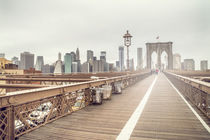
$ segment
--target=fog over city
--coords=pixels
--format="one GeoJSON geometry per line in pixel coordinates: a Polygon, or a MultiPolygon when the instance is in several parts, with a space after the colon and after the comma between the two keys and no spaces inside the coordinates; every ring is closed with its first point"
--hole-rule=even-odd
{"type": "Polygon", "coordinates": [[[143,47],[144,62],[146,61],[145,52],[146,47],[145,43],[150,42],[164,42],[173,41],[173,53],[179,53],[183,59],[190,58],[195,59],[196,69],[199,69],[200,64],[200,60],[210,60],[210,0],[114,0],[39,0],[0,0],[0,52],[6,54],[6,58],[10,59],[14,56],[20,57],[20,52],[28,51],[36,55],[44,56],[45,63],[54,63],[57,59],[58,52],[62,52],[62,60],[64,54],[68,52],[76,51],[77,46],[80,50],[80,54],[82,63],[86,60],[86,53],[88,49],[94,50],[94,55],[99,56],[102,50],[107,52],[107,62],[114,62],[119,59],[118,52],[118,47],[123,44],[123,37],[127,29],[133,37],[130,49],[130,58],[134,58],[135,64],[137,56],[137,47],[143,47]],[[159,35],[159,40],[155,39],[159,35]]]}

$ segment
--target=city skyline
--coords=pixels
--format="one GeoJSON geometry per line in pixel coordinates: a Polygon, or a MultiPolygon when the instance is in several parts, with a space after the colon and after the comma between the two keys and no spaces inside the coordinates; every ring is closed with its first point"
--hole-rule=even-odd
{"type": "Polygon", "coordinates": [[[118,47],[123,44],[123,36],[127,28],[133,37],[130,49],[130,57],[134,59],[136,68],[137,61],[136,48],[143,48],[144,67],[145,65],[145,55],[146,47],[145,43],[150,42],[164,42],[173,41],[173,52],[181,55],[182,61],[185,59],[194,59],[196,69],[200,69],[200,60],[207,60],[210,62],[209,48],[210,44],[209,40],[210,36],[210,22],[209,9],[210,1],[189,0],[179,1],[164,1],[159,0],[143,1],[119,1],[115,2],[111,1],[77,1],[49,1],[44,2],[42,1],[9,1],[0,1],[0,16],[2,20],[0,24],[0,52],[6,53],[6,58],[10,59],[14,56],[20,57],[19,53],[26,51],[33,53],[37,56],[44,56],[45,62],[50,64],[55,62],[57,57],[58,52],[62,52],[62,60],[65,53],[70,52],[79,47],[82,62],[86,61],[86,50],[90,49],[94,50],[95,56],[100,57],[100,51],[107,51],[107,61],[113,63],[118,59],[118,55],[113,55],[118,53],[118,47]],[[155,39],[159,36],[158,40],[155,39]]]}

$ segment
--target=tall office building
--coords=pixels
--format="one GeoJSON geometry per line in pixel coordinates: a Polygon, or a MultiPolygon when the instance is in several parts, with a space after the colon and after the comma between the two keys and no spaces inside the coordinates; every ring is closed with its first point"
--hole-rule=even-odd
{"type": "Polygon", "coordinates": [[[71,58],[72,62],[76,61],[76,53],[72,51],[70,54],[71,54],[71,58]]]}
{"type": "Polygon", "coordinates": [[[137,48],[137,69],[143,69],[143,61],[142,52],[142,48],[137,48]]]}
{"type": "Polygon", "coordinates": [[[76,62],[72,62],[72,73],[77,73],[78,71],[78,63],[76,62]]]}
{"type": "Polygon", "coordinates": [[[0,58],[5,58],[5,53],[0,53],[0,58]]]}
{"type": "Polygon", "coordinates": [[[206,71],[208,68],[208,61],[206,60],[202,60],[200,63],[200,70],[202,71],[206,71]]]}
{"type": "Polygon", "coordinates": [[[91,71],[91,66],[89,62],[84,62],[81,67],[81,72],[86,73],[92,72],[91,71]]]}
{"type": "Polygon", "coordinates": [[[93,54],[94,54],[92,50],[87,50],[87,61],[92,60],[93,60],[93,54]]]}
{"type": "Polygon", "coordinates": [[[70,53],[66,53],[64,57],[64,63],[65,69],[65,73],[71,73],[72,71],[72,57],[70,53]]]}
{"type": "Polygon", "coordinates": [[[120,67],[120,62],[118,61],[116,61],[116,67],[120,67]]]}
{"type": "Polygon", "coordinates": [[[54,74],[62,74],[63,70],[62,72],[62,64],[61,57],[61,53],[59,52],[58,56],[58,60],[56,61],[54,70],[54,74]]]}
{"type": "Polygon", "coordinates": [[[43,65],[42,69],[42,73],[51,73],[50,66],[49,64],[45,64],[47,65],[43,65]]]}
{"type": "Polygon", "coordinates": [[[119,65],[120,71],[123,71],[124,69],[124,46],[119,46],[119,65]]]}
{"type": "Polygon", "coordinates": [[[193,70],[191,71],[195,70],[195,63],[193,59],[184,59],[184,70],[190,70],[188,71],[193,70]]]}
{"type": "Polygon", "coordinates": [[[104,72],[104,63],[106,63],[102,60],[94,60],[93,63],[93,72],[104,72]]]}
{"type": "Polygon", "coordinates": [[[18,65],[20,65],[20,61],[19,61],[18,57],[14,56],[11,60],[13,64],[20,66],[18,65]]]}
{"type": "Polygon", "coordinates": [[[44,63],[43,56],[37,56],[36,65],[35,64],[35,69],[39,71],[43,71],[42,70],[44,63]]]}
{"type": "Polygon", "coordinates": [[[79,49],[77,47],[76,54],[76,59],[77,61],[80,60],[80,56],[79,49]]]}
{"type": "Polygon", "coordinates": [[[134,59],[133,58],[129,60],[129,69],[130,71],[134,71],[134,59]]]}
{"type": "Polygon", "coordinates": [[[34,67],[34,54],[32,54],[28,52],[23,52],[25,53],[21,53],[20,56],[20,65],[19,69],[23,69],[26,70],[34,67]]]}
{"type": "Polygon", "coordinates": [[[101,51],[100,60],[104,60],[106,63],[106,51],[101,51]]]}
{"type": "Polygon", "coordinates": [[[177,70],[181,70],[181,58],[180,54],[177,54],[177,53],[173,55],[173,69],[177,70]]]}

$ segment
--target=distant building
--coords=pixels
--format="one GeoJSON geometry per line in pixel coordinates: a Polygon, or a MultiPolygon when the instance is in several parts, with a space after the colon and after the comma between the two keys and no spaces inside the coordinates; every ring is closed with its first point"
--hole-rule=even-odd
{"type": "Polygon", "coordinates": [[[104,70],[104,64],[105,62],[101,60],[94,60],[93,63],[93,72],[103,72],[104,70]]]}
{"type": "Polygon", "coordinates": [[[92,72],[91,68],[91,64],[88,62],[86,62],[82,64],[81,68],[81,72],[86,73],[92,72]]]}
{"type": "Polygon", "coordinates": [[[200,69],[201,71],[205,71],[208,70],[208,61],[206,60],[202,60],[200,63],[200,69]]]}
{"type": "Polygon", "coordinates": [[[50,66],[49,64],[45,64],[47,65],[43,65],[42,69],[42,73],[51,73],[50,66]]]}
{"type": "Polygon", "coordinates": [[[142,52],[142,48],[137,48],[137,69],[143,69],[143,61],[142,52]]]}
{"type": "Polygon", "coordinates": [[[109,63],[105,62],[104,65],[104,72],[109,72],[109,63]]]}
{"type": "Polygon", "coordinates": [[[54,73],[55,67],[55,65],[50,65],[50,73],[54,73]]]}
{"type": "Polygon", "coordinates": [[[193,70],[191,71],[195,70],[195,63],[193,59],[184,59],[184,70],[190,70],[188,71],[193,70]]]}
{"type": "Polygon", "coordinates": [[[21,53],[20,56],[20,65],[19,69],[27,70],[34,67],[34,54],[32,54],[28,52],[23,52],[25,53],[21,53]]]}
{"type": "Polygon", "coordinates": [[[78,71],[78,63],[76,62],[72,62],[72,73],[77,73],[78,71]]]}
{"type": "Polygon", "coordinates": [[[78,66],[77,71],[77,72],[81,72],[81,61],[79,60],[75,61],[77,62],[77,68],[78,66]]]}
{"type": "Polygon", "coordinates": [[[93,59],[93,61],[97,60],[97,57],[94,56],[93,59]]]}
{"type": "Polygon", "coordinates": [[[0,53],[0,58],[5,58],[5,53],[0,53]]]}
{"type": "Polygon", "coordinates": [[[184,62],[181,62],[181,70],[184,70],[184,62]]]}
{"type": "Polygon", "coordinates": [[[12,64],[12,61],[8,60],[5,58],[0,58],[0,69],[6,69],[6,66],[7,68],[9,64],[12,64]]]}
{"type": "Polygon", "coordinates": [[[14,56],[11,60],[13,64],[20,66],[18,65],[20,65],[20,61],[19,61],[18,57],[16,57],[14,56]]]}
{"type": "Polygon", "coordinates": [[[109,63],[109,71],[114,71],[114,63],[109,63]]]}
{"type": "Polygon", "coordinates": [[[124,46],[120,46],[119,49],[119,65],[120,71],[123,71],[125,67],[124,64],[124,46]]]}
{"type": "Polygon", "coordinates": [[[77,47],[76,54],[76,59],[77,61],[80,60],[80,56],[79,49],[77,47]]]}
{"type": "Polygon", "coordinates": [[[100,60],[104,60],[106,63],[106,51],[101,51],[100,60]]]}
{"type": "Polygon", "coordinates": [[[87,50],[87,61],[92,60],[93,60],[93,55],[94,55],[92,50],[87,50]]]}
{"type": "Polygon", "coordinates": [[[35,66],[35,70],[43,71],[42,70],[44,64],[44,61],[43,56],[37,56],[36,65],[35,66]]]}
{"type": "Polygon", "coordinates": [[[71,73],[72,71],[72,57],[70,53],[66,53],[64,57],[64,61],[65,73],[71,73]]]}
{"type": "Polygon", "coordinates": [[[130,71],[134,71],[134,59],[130,59],[129,62],[129,69],[130,71]]]}
{"type": "Polygon", "coordinates": [[[58,54],[58,59],[55,64],[54,74],[62,74],[63,70],[62,72],[62,64],[61,57],[61,53],[58,54]]]}
{"type": "Polygon", "coordinates": [[[72,62],[75,62],[76,60],[76,53],[74,52],[69,53],[71,54],[71,58],[72,62]]]}
{"type": "Polygon", "coordinates": [[[181,58],[180,54],[177,54],[177,53],[173,55],[173,68],[176,70],[181,70],[181,58]]]}
{"type": "Polygon", "coordinates": [[[116,67],[120,67],[120,62],[118,61],[116,61],[116,67]]]}

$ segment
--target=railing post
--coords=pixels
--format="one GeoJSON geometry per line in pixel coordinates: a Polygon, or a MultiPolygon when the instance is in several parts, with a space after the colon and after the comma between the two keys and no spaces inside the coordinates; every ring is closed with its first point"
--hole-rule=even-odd
{"type": "Polygon", "coordinates": [[[9,140],[14,140],[15,138],[15,123],[14,114],[15,116],[14,110],[14,106],[13,105],[9,107],[8,118],[8,128],[9,136],[9,140]]]}

